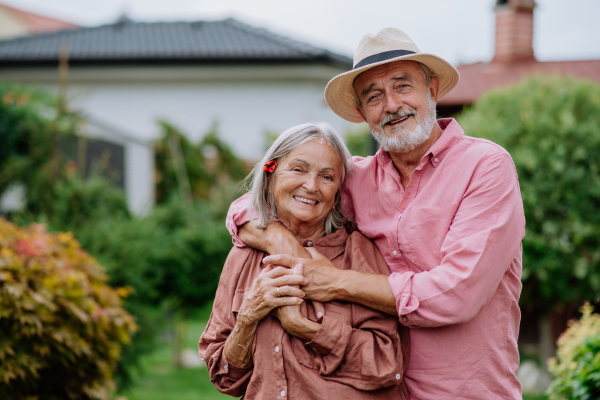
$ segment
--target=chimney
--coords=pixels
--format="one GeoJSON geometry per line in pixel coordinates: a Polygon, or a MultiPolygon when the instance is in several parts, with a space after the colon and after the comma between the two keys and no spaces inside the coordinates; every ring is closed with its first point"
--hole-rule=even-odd
{"type": "Polygon", "coordinates": [[[495,6],[496,20],[495,55],[492,62],[510,62],[535,60],[533,50],[532,39],[533,41],[533,12],[536,5],[534,0],[496,0],[496,8],[495,6]]]}

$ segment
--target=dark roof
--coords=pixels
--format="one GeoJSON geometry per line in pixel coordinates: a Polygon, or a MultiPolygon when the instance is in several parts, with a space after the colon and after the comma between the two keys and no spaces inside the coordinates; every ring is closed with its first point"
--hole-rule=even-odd
{"type": "Polygon", "coordinates": [[[447,95],[438,101],[438,106],[458,106],[468,104],[472,104],[490,89],[498,87],[505,87],[516,83],[525,76],[540,74],[568,75],[578,78],[590,80],[600,84],[600,60],[568,61],[542,62],[532,61],[504,63],[499,62],[479,63],[461,66],[457,68],[460,74],[459,84],[447,95]]]}
{"type": "Polygon", "coordinates": [[[350,69],[352,65],[351,59],[320,48],[272,33],[264,29],[253,27],[233,19],[219,21],[175,22],[159,22],[149,23],[126,20],[113,24],[96,27],[89,27],[0,41],[0,66],[26,66],[57,65],[61,44],[68,44],[69,61],[70,65],[113,65],[151,63],[159,64],[188,63],[200,64],[213,63],[323,63],[336,65],[350,69]]]}

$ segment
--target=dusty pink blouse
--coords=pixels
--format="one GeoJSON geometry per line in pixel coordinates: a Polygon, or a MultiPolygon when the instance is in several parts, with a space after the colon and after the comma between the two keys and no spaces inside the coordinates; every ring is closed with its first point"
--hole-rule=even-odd
{"type": "MultiPolygon", "coordinates": [[[[403,377],[408,361],[408,331],[392,316],[350,302],[334,301],[324,304],[324,317],[317,318],[311,302],[307,301],[307,318],[322,325],[312,342],[306,342],[287,333],[278,320],[269,315],[258,324],[253,347],[253,367],[241,368],[229,363],[224,354],[224,344],[235,325],[237,313],[254,280],[264,266],[261,261],[266,254],[250,248],[233,247],[223,269],[210,320],[199,342],[199,354],[206,360],[211,379],[219,391],[234,396],[245,396],[250,399],[323,399],[329,397],[348,400],[361,399],[408,399],[403,377]]],[[[386,263],[374,244],[358,232],[348,233],[342,228],[335,233],[314,242],[314,247],[341,269],[350,269],[379,274],[390,274],[386,263]]]]}

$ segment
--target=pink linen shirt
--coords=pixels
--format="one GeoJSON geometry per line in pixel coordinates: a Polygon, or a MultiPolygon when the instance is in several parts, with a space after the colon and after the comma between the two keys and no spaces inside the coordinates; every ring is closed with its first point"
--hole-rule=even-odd
{"type": "MultiPolygon", "coordinates": [[[[521,292],[522,252],[521,241],[524,235],[525,222],[516,169],[509,154],[501,147],[486,140],[466,136],[455,119],[445,119],[437,121],[444,132],[423,157],[419,166],[415,169],[405,190],[388,153],[380,149],[374,157],[354,158],[354,169],[344,184],[342,200],[349,216],[354,219],[363,234],[374,241],[386,261],[391,273],[388,280],[395,297],[400,322],[410,328],[411,347],[408,367],[405,376],[410,398],[415,400],[472,399],[500,400],[521,399],[521,388],[515,374],[519,364],[517,342],[520,319],[518,300],[521,292]]],[[[247,208],[249,197],[245,196],[231,206],[226,223],[237,245],[243,245],[237,234],[237,226],[248,221],[247,208]]]]}

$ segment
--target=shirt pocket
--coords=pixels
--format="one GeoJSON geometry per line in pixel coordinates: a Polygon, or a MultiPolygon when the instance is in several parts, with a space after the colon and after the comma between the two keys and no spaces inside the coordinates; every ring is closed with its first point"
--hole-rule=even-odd
{"type": "Polygon", "coordinates": [[[441,206],[420,208],[411,210],[410,219],[406,231],[399,237],[404,237],[408,245],[406,255],[410,262],[423,268],[423,270],[429,270],[439,265],[441,261],[441,248],[444,240],[448,232],[459,204],[450,204],[441,206]]]}

